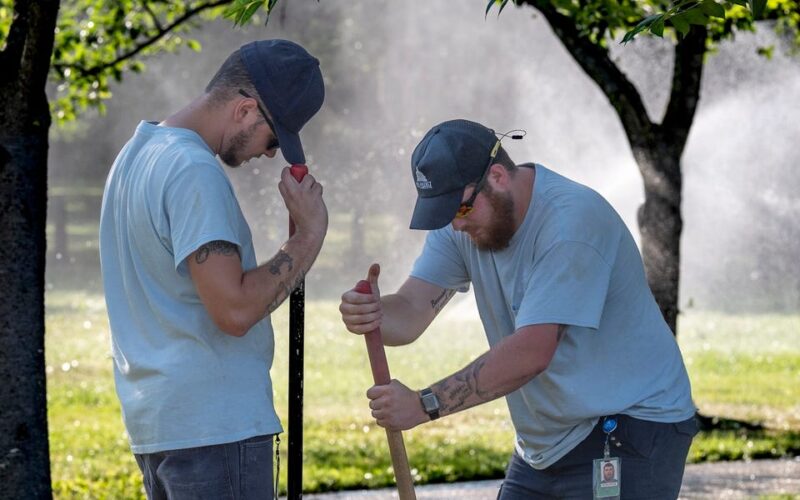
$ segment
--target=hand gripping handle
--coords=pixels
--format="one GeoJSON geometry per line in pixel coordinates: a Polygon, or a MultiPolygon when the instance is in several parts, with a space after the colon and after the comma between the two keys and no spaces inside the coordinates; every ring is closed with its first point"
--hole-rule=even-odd
{"type": "MultiPolygon", "coordinates": [[[[301,182],[304,177],[308,174],[308,167],[303,164],[292,164],[290,167],[290,173],[297,182],[301,182]]],[[[294,235],[295,231],[295,226],[294,222],[290,216],[289,223],[289,234],[290,236],[294,235]]]]}

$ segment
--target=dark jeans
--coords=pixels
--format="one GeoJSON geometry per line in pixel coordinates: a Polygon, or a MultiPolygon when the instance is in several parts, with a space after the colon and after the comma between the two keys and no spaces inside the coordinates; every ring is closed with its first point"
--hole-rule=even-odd
{"type": "MultiPolygon", "coordinates": [[[[621,498],[641,500],[672,500],[678,498],[689,448],[698,427],[694,417],[682,422],[669,424],[646,421],[623,415],[618,415],[618,428],[611,434],[610,447],[611,456],[621,457],[621,498]]],[[[545,470],[535,470],[514,452],[498,496],[499,500],[562,499],[591,499],[593,484],[592,468],[593,460],[602,458],[605,438],[601,420],[589,436],[566,455],[545,470]]]]}
{"type": "Polygon", "coordinates": [[[273,494],[273,435],[255,437],[233,443],[136,455],[136,460],[143,475],[145,489],[149,500],[273,500],[273,494]]]}

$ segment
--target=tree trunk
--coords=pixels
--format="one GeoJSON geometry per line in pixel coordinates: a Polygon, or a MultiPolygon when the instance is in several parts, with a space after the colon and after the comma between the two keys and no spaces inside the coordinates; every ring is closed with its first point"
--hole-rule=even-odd
{"type": "Polygon", "coordinates": [[[44,346],[44,291],[48,129],[50,121],[45,85],[51,57],[55,24],[59,2],[51,0],[35,2],[14,2],[15,17],[8,34],[5,48],[0,54],[0,195],[0,280],[3,284],[4,300],[0,301],[0,426],[0,485],[4,498],[25,499],[52,499],[50,479],[44,346]]]}
{"type": "Polygon", "coordinates": [[[565,47],[585,72],[601,89],[618,115],[642,175],[645,191],[645,201],[638,211],[638,222],[641,234],[642,255],[649,285],[666,321],[673,332],[677,333],[678,298],[680,265],[680,238],[682,230],[681,205],[682,176],[680,162],[698,103],[706,41],[708,33],[705,26],[693,26],[690,32],[675,44],[675,55],[669,101],[661,124],[653,123],[648,116],[639,92],[611,59],[607,48],[595,42],[576,26],[574,20],[561,13],[548,0],[521,0],[521,3],[532,5],[541,12],[565,47]]]}
{"type": "Polygon", "coordinates": [[[644,182],[645,200],[638,210],[638,221],[641,237],[641,250],[649,285],[667,323],[673,332],[677,332],[678,297],[680,270],[680,240],[682,231],[681,196],[682,177],[680,171],[680,152],[669,151],[668,144],[661,148],[634,151],[634,155],[642,173],[644,182]]]}

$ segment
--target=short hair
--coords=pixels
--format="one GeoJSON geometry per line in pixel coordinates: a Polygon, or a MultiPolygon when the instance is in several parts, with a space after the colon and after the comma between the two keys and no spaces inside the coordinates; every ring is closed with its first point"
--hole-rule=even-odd
{"type": "Polygon", "coordinates": [[[498,150],[493,163],[498,163],[504,166],[508,172],[513,172],[517,170],[516,165],[505,150],[501,145],[498,150]]]}
{"type": "Polygon", "coordinates": [[[210,95],[213,102],[224,102],[240,95],[239,90],[244,90],[256,99],[259,105],[264,105],[259,95],[241,58],[240,50],[238,48],[227,58],[205,88],[205,92],[210,95]]]}

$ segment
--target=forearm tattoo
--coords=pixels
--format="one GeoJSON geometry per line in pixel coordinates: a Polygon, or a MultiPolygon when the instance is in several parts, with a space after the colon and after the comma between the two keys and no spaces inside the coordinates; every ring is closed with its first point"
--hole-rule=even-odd
{"type": "Polygon", "coordinates": [[[279,289],[274,300],[268,306],[265,316],[270,314],[276,310],[291,294],[294,290],[302,284],[306,274],[306,271],[301,271],[295,279],[291,286],[287,286],[286,281],[279,281],[279,289]]]}
{"type": "Polygon", "coordinates": [[[201,246],[195,253],[195,260],[197,264],[203,264],[208,258],[212,254],[225,255],[223,256],[239,255],[238,247],[234,244],[223,240],[215,240],[201,246]]]}
{"type": "Polygon", "coordinates": [[[457,290],[451,289],[445,289],[438,297],[430,301],[432,309],[434,310],[435,314],[438,314],[455,294],[457,290]]]}
{"type": "Polygon", "coordinates": [[[281,272],[281,266],[285,264],[288,266],[288,271],[291,271],[293,268],[293,260],[291,256],[283,250],[279,250],[278,254],[274,257],[268,262],[268,268],[271,274],[275,275],[279,275],[281,272]]]}
{"type": "Polygon", "coordinates": [[[486,353],[452,376],[447,378],[432,386],[433,391],[443,396],[440,399],[441,411],[451,413],[473,406],[476,404],[490,401],[502,396],[503,392],[491,392],[480,389],[480,374],[485,364],[488,353],[486,353]]]}

